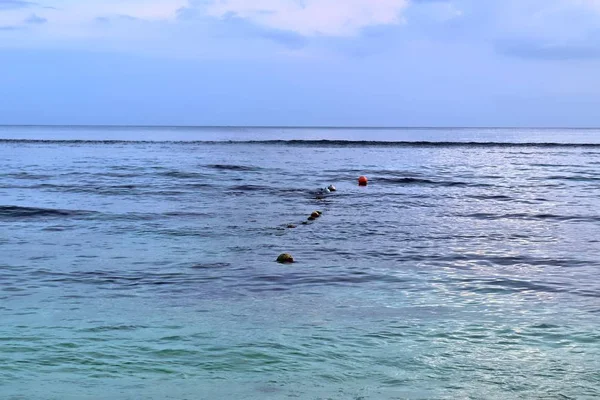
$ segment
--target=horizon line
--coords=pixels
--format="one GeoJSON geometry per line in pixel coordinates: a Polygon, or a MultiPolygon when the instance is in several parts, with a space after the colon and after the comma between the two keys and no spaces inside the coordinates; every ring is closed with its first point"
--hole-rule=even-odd
{"type": "Polygon", "coordinates": [[[588,130],[600,129],[600,127],[589,126],[585,127],[549,126],[346,126],[324,125],[144,125],[122,124],[0,124],[0,128],[164,128],[187,129],[289,129],[335,129],[358,130],[374,129],[378,130],[411,129],[505,129],[543,129],[588,130]]]}

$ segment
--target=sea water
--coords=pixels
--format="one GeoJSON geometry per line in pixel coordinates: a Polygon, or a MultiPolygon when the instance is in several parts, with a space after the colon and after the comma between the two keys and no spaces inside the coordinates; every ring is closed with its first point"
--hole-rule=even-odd
{"type": "Polygon", "coordinates": [[[577,399],[600,398],[600,132],[591,130],[423,130],[103,128],[75,127],[3,127],[0,133],[0,216],[0,399],[509,399],[516,398],[577,399]],[[292,253],[297,263],[285,266],[274,261],[282,252],[292,253]],[[339,190],[319,197],[317,190],[333,183],[339,190]],[[323,211],[322,218],[303,224],[314,210],[323,211]],[[367,188],[356,185],[360,174],[370,178],[367,188]]]}

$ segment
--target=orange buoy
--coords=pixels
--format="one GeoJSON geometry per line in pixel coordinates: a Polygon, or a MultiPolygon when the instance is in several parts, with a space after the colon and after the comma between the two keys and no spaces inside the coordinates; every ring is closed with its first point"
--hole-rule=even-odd
{"type": "Polygon", "coordinates": [[[366,176],[361,176],[358,178],[358,182],[359,186],[367,186],[368,182],[368,180],[366,176]]]}

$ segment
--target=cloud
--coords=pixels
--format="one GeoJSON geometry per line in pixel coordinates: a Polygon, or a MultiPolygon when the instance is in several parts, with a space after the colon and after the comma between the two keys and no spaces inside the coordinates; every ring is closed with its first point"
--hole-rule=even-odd
{"type": "Polygon", "coordinates": [[[21,29],[19,42],[5,33],[2,40],[6,45],[40,47],[98,46],[124,51],[172,54],[193,54],[199,57],[248,58],[300,56],[318,58],[345,56],[370,57],[376,54],[405,54],[405,48],[458,46],[479,51],[495,51],[505,56],[542,60],[581,59],[597,58],[600,36],[594,32],[600,30],[600,0],[283,0],[0,0],[0,24],[6,30],[33,24],[43,24],[47,17],[51,22],[38,29],[21,29]],[[48,4],[60,7],[54,10],[46,10],[48,4]]]}
{"type": "Polygon", "coordinates": [[[229,15],[219,19],[209,17],[202,13],[199,9],[191,8],[183,8],[178,11],[178,20],[192,29],[203,30],[204,36],[210,38],[221,40],[225,38],[233,38],[236,40],[245,42],[249,40],[258,39],[265,39],[270,42],[273,42],[290,50],[297,50],[305,47],[310,41],[310,39],[293,31],[268,28],[263,26],[257,25],[246,19],[233,15],[229,15]]]}
{"type": "Polygon", "coordinates": [[[600,45],[596,45],[591,43],[546,44],[533,41],[503,41],[496,44],[497,51],[504,54],[521,58],[559,61],[562,60],[575,60],[596,59],[600,58],[600,45]]]}
{"type": "Polygon", "coordinates": [[[0,10],[6,10],[19,9],[29,7],[37,4],[35,3],[23,0],[0,0],[0,10]]]}
{"type": "Polygon", "coordinates": [[[407,27],[403,30],[407,33],[419,32],[415,39],[426,38],[439,43],[462,43],[470,48],[490,49],[505,56],[541,61],[582,60],[597,59],[600,45],[600,0],[502,0],[492,1],[470,0],[412,0],[412,5],[404,15],[408,22],[407,27]]]}
{"type": "Polygon", "coordinates": [[[493,41],[495,48],[500,53],[522,58],[550,60],[597,59],[600,55],[600,0],[512,0],[505,4],[504,11],[496,24],[497,33],[493,41]]]}
{"type": "Polygon", "coordinates": [[[412,0],[412,4],[406,16],[409,24],[416,20],[418,22],[426,21],[443,22],[449,21],[462,16],[463,12],[454,4],[449,0],[412,0]]]}
{"type": "Polygon", "coordinates": [[[247,20],[257,25],[281,31],[289,31],[304,36],[352,36],[357,34],[361,29],[372,26],[398,24],[402,22],[401,13],[409,5],[409,0],[300,0],[219,0],[215,1],[197,0],[191,0],[190,4],[192,9],[200,9],[205,15],[220,19],[235,17],[247,20]]]}
{"type": "Polygon", "coordinates": [[[598,10],[596,11],[600,12],[600,0],[570,0],[572,1],[577,4],[577,3],[581,5],[586,6],[593,9],[598,10]]]}
{"type": "MultiPolygon", "coordinates": [[[[187,4],[187,0],[112,0],[108,1],[106,0],[98,4],[99,15],[108,15],[129,16],[138,19],[153,20],[157,21],[162,20],[170,20],[175,19],[178,8],[179,9],[187,4]]],[[[90,12],[96,8],[90,7],[90,12]]]]}
{"type": "Polygon", "coordinates": [[[40,17],[35,14],[31,14],[28,18],[26,18],[24,22],[28,24],[43,24],[47,22],[47,19],[42,17],[40,17]]]}
{"type": "MultiPolygon", "coordinates": [[[[78,25],[83,28],[87,26],[93,29],[93,22],[98,18],[103,18],[110,19],[131,17],[133,19],[137,19],[151,21],[165,21],[174,20],[176,17],[177,10],[186,5],[188,0],[77,0],[63,0],[60,5],[60,8],[52,18],[54,25],[66,27],[71,26],[78,25]]],[[[59,2],[55,0],[55,4],[59,2]]]]}
{"type": "Polygon", "coordinates": [[[290,49],[299,49],[305,47],[308,41],[304,36],[287,31],[268,30],[258,35],[270,40],[285,46],[290,49]]]}
{"type": "Polygon", "coordinates": [[[110,17],[106,16],[97,17],[94,19],[96,22],[103,23],[108,23],[118,21],[138,21],[141,19],[132,16],[126,15],[115,15],[110,17]]]}

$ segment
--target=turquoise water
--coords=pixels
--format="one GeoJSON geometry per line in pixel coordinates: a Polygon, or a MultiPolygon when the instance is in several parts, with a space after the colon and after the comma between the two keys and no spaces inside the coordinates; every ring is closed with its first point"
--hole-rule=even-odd
{"type": "MultiPolygon", "coordinates": [[[[284,399],[427,399],[598,398],[600,394],[600,203],[600,147],[594,131],[548,130],[424,130],[399,131],[285,130],[283,139],[340,139],[399,140],[404,143],[285,142],[263,143],[206,143],[201,140],[266,140],[278,137],[274,130],[184,131],[176,140],[197,140],[189,143],[0,141],[0,399],[284,399]],[[292,252],[297,262],[290,266],[273,262],[281,252],[292,252]],[[335,183],[339,191],[317,200],[316,189],[335,183]],[[324,216],[306,226],[301,223],[317,208],[324,216]],[[358,175],[369,176],[368,188],[355,185],[358,175]],[[444,143],[405,143],[424,140],[444,143]]],[[[0,132],[7,139],[90,139],[173,138],[173,129],[4,128],[0,132]]]]}

